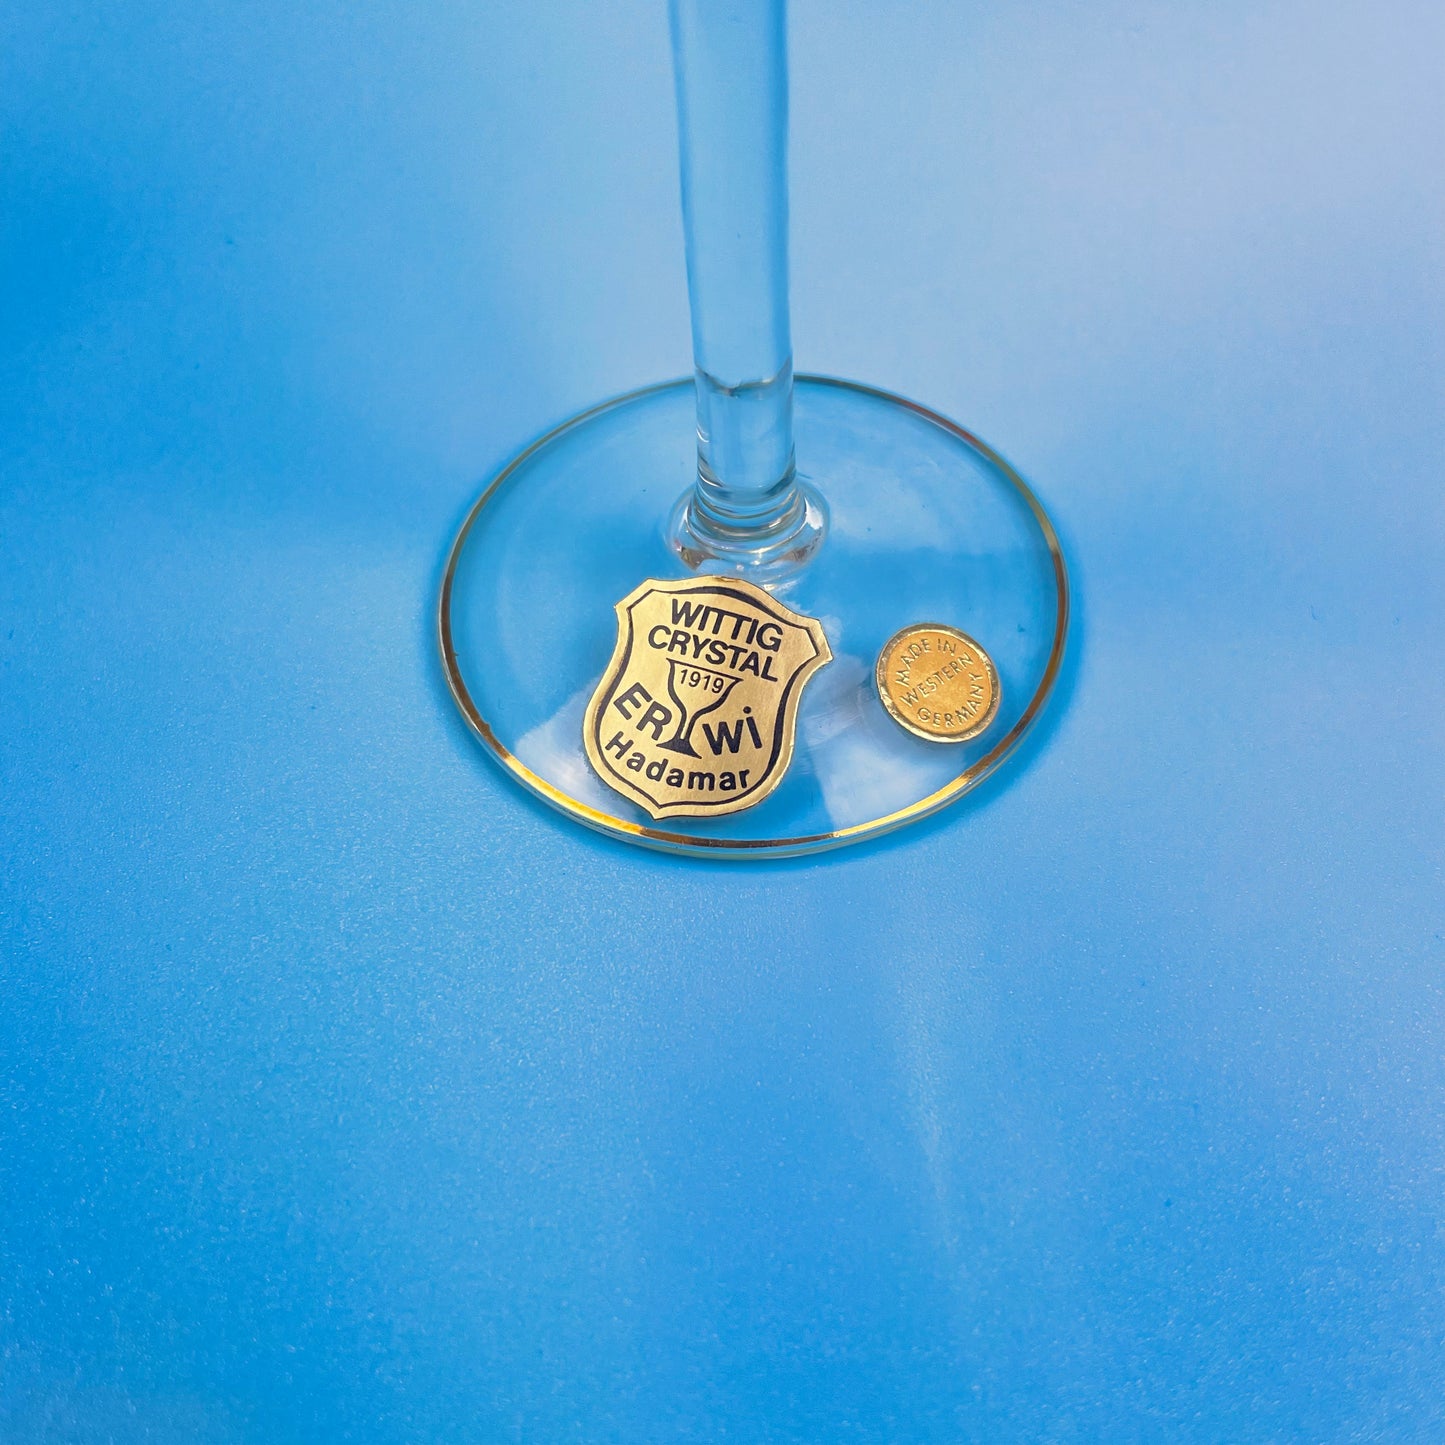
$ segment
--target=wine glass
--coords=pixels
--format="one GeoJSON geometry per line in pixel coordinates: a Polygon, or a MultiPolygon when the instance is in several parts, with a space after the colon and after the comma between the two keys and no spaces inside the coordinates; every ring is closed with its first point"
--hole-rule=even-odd
{"type": "Polygon", "coordinates": [[[867,838],[944,808],[1000,765],[1040,714],[1061,663],[1068,618],[1067,574],[1053,527],[1033,491],[995,451],[940,414],[869,385],[793,373],[787,271],[785,0],[670,0],[695,376],[634,391],[594,406],[538,439],[493,477],[466,517],[447,560],[439,606],[440,647],[450,690],[475,733],[514,777],[569,816],[618,838],[672,851],[744,858],[805,852],[867,838]],[[910,627],[936,627],[974,649],[994,681],[985,728],[954,740],[905,723],[887,671],[886,648],[910,627]],[[657,802],[671,758],[689,761],[704,737],[722,763],[778,735],[766,788],[756,791],[757,773],[677,768],[678,779],[722,777],[690,807],[657,802]],[[740,669],[768,670],[775,655],[728,641],[745,625],[777,626],[792,711],[741,706],[740,669]],[[712,605],[712,637],[668,626],[668,616],[712,605]],[[646,661],[652,682],[626,669],[646,661]]]}

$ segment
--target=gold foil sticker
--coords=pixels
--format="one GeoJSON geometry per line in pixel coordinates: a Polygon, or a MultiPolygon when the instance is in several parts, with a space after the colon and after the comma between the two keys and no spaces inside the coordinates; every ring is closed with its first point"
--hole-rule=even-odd
{"type": "Polygon", "coordinates": [[[799,700],[806,683],[832,656],[820,623],[789,609],[758,586],[738,579],[711,576],[667,581],[648,579],[615,605],[619,629],[613,655],[586,709],[583,740],[590,763],[604,782],[658,819],[676,816],[719,816],[756,805],[776,788],[791,762],[799,700]]]}
{"type": "Polygon", "coordinates": [[[941,624],[915,624],[896,633],[883,648],[877,661],[876,678],[880,699],[891,716],[910,733],[933,742],[962,742],[977,736],[989,726],[997,712],[1002,692],[992,659],[975,640],[957,629],[941,624]]]}

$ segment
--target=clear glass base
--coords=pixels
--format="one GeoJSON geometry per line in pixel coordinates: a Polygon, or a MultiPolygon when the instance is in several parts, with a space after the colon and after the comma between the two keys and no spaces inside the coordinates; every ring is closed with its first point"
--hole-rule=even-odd
{"type": "Polygon", "coordinates": [[[794,758],[780,786],[756,807],[719,818],[671,818],[660,824],[604,784],[586,759],[582,715],[617,640],[614,604],[644,579],[686,576],[694,559],[708,572],[722,568],[676,550],[678,502],[691,494],[697,464],[692,379],[631,393],[572,418],[520,454],[490,483],[464,521],[446,566],[440,602],[440,643],[449,686],[473,730],[512,774],[548,802],[593,828],[648,847],[713,856],[754,857],[802,853],[864,839],[936,812],[995,770],[1039,715],[1062,660],[1068,612],[1067,575],[1052,524],[1025,483],[1000,457],[953,423],[904,399],[844,381],[800,376],[795,393],[795,438],[800,478],[827,501],[827,535],[803,566],[779,582],[755,577],[792,609],[822,621],[834,658],[807,686],[799,710],[794,758]],[[878,696],[874,673],[879,651],[900,629],[915,623],[945,623],[974,637],[993,658],[1003,697],[988,730],[967,742],[941,743],[911,735],[889,716],[878,696]]]}

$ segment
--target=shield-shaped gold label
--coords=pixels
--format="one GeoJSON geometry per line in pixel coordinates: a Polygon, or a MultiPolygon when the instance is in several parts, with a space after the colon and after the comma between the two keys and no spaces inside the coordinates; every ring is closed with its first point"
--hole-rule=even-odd
{"type": "Polygon", "coordinates": [[[787,608],[759,587],[737,578],[702,577],[671,581],[646,580],[615,605],[619,633],[613,655],[585,711],[584,744],[592,766],[607,784],[647,810],[653,818],[723,815],[757,804],[779,784],[791,760],[799,699],[806,683],[832,656],[820,623],[787,608]]]}

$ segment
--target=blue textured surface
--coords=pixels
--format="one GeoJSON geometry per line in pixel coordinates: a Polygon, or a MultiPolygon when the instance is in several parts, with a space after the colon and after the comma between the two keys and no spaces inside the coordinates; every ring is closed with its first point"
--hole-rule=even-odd
{"type": "Polygon", "coordinates": [[[0,60],[4,184],[0,220],[0,1437],[7,1442],[900,1441],[1438,1442],[1445,1434],[1445,967],[1441,479],[1445,453],[1445,14],[1437,4],[1155,3],[795,7],[793,312],[800,364],[911,393],[979,430],[1039,485],[1065,535],[1081,605],[1063,694],[1024,766],[941,820],[869,850],[752,869],[676,864],[574,830],[505,784],[452,715],[432,652],[431,615],[441,552],[479,479],[533,434],[596,398],[688,368],[665,19],[652,5],[391,4],[10,6],[0,60]]]}

